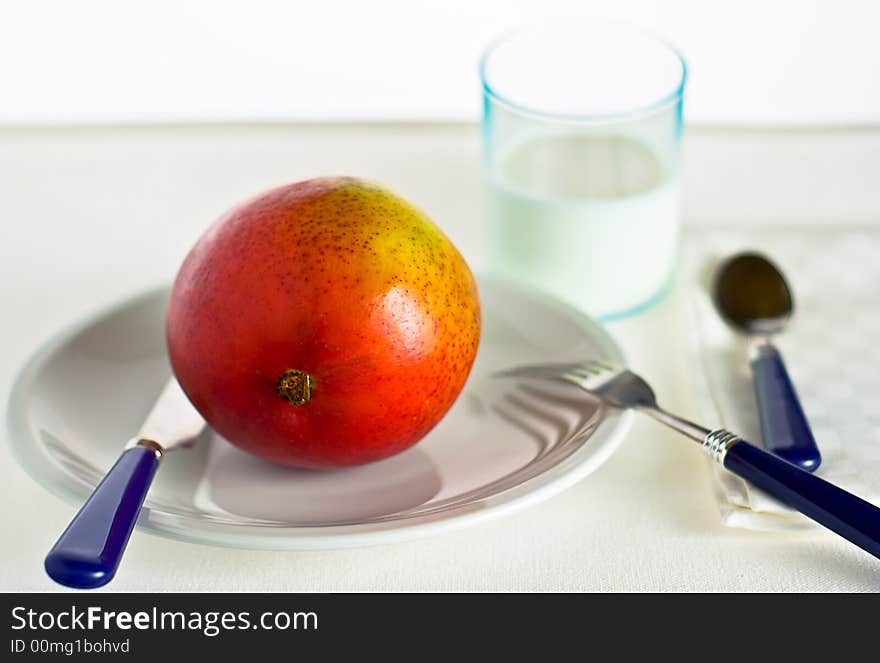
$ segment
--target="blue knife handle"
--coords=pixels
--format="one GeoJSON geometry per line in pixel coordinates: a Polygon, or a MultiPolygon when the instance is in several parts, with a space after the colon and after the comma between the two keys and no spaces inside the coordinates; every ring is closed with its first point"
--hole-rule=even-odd
{"type": "Polygon", "coordinates": [[[159,459],[154,449],[138,446],[125,450],[65,530],[45,559],[45,570],[52,579],[65,586],[83,589],[100,587],[110,581],[114,576],[159,463],[159,459]]]}
{"type": "Polygon", "coordinates": [[[766,344],[758,348],[757,355],[751,362],[764,447],[778,456],[809,471],[814,471],[821,462],[821,456],[792,382],[784,365],[781,354],[772,345],[766,344]]]}
{"type": "Polygon", "coordinates": [[[728,447],[723,462],[725,468],[767,492],[818,523],[835,532],[880,559],[880,508],[776,456],[745,441],[739,441],[728,447]]]}

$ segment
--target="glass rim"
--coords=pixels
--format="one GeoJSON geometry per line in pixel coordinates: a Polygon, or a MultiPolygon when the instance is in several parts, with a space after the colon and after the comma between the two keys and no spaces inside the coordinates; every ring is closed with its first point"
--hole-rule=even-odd
{"type": "Polygon", "coordinates": [[[629,22],[611,19],[581,17],[573,19],[557,19],[540,22],[523,24],[503,32],[490,42],[480,57],[478,68],[483,92],[487,96],[518,112],[535,117],[582,123],[619,121],[649,114],[663,109],[682,99],[688,72],[687,62],[679,49],[667,39],[654,31],[629,22]],[[646,37],[660,44],[673,54],[681,66],[681,73],[677,85],[668,93],[656,100],[623,111],[610,113],[560,113],[541,109],[514,101],[493,88],[489,83],[486,70],[489,59],[499,46],[517,35],[534,28],[563,23],[570,24],[573,20],[583,24],[601,24],[612,25],[646,37]]]}

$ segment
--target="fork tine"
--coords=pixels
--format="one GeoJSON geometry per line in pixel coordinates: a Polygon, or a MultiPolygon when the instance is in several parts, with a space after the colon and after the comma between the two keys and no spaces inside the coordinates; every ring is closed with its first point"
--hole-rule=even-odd
{"type": "Polygon", "coordinates": [[[518,366],[493,373],[493,377],[506,378],[533,378],[556,379],[561,378],[562,374],[579,366],[577,363],[561,363],[557,364],[541,364],[518,366]]]}
{"type": "Polygon", "coordinates": [[[591,360],[587,362],[595,372],[601,373],[620,370],[620,367],[612,363],[605,360],[591,360]]]}
{"type": "Polygon", "coordinates": [[[594,394],[582,389],[578,389],[571,385],[564,385],[560,390],[549,391],[545,388],[532,385],[520,385],[519,391],[535,402],[545,402],[560,408],[576,411],[580,411],[587,405],[594,404],[602,400],[594,394]],[[570,390],[565,390],[565,386],[570,387],[570,390]]]}
{"type": "Polygon", "coordinates": [[[493,377],[504,378],[525,378],[571,380],[584,380],[606,374],[621,371],[620,367],[610,362],[597,360],[587,360],[579,362],[550,364],[541,364],[518,366],[493,373],[493,377]]]}
{"type": "Polygon", "coordinates": [[[599,368],[592,362],[583,362],[570,371],[566,371],[566,375],[571,375],[583,379],[599,375],[605,371],[599,368]]]}
{"type": "Polygon", "coordinates": [[[586,379],[590,377],[595,374],[591,370],[585,367],[577,367],[562,374],[562,378],[574,378],[577,380],[581,380],[586,379]]]}

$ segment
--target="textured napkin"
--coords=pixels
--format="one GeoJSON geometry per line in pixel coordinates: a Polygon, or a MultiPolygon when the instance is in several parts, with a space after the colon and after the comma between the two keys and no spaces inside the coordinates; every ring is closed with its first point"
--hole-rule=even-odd
{"type": "MultiPolygon", "coordinates": [[[[721,260],[737,251],[751,249],[767,254],[784,272],[793,291],[796,311],[789,327],[776,339],[824,460],[816,474],[880,506],[880,231],[867,229],[786,229],[777,227],[730,230],[696,229],[689,233],[687,246],[691,323],[690,347],[695,369],[701,416],[708,427],[723,426],[755,444],[762,444],[745,339],[727,327],[713,308],[709,290],[711,275],[721,260]]],[[[760,530],[794,530],[819,526],[712,462],[715,491],[724,525],[760,530]]]]}

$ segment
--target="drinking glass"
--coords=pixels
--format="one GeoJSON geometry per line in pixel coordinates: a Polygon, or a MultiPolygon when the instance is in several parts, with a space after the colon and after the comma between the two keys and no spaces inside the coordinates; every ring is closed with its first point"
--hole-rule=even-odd
{"type": "Polygon", "coordinates": [[[591,19],[548,22],[521,28],[498,39],[483,55],[480,65],[483,88],[483,152],[486,178],[491,270],[504,278],[548,291],[595,317],[606,320],[639,312],[661,297],[670,282],[679,253],[682,109],[687,66],[678,52],[658,36],[625,24],[591,19]]]}

